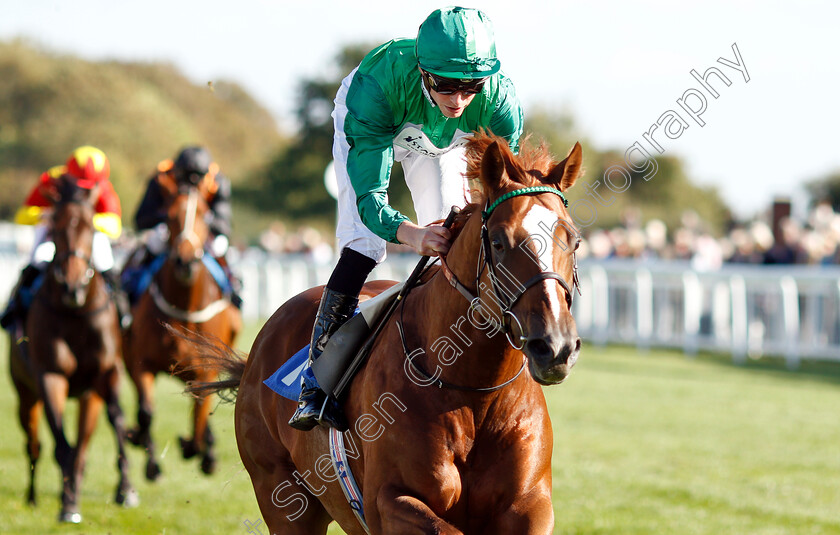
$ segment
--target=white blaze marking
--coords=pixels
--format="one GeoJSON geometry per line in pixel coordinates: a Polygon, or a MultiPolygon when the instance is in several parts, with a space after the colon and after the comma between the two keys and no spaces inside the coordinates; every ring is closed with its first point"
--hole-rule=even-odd
{"type": "MultiPolygon", "coordinates": [[[[548,234],[548,229],[555,230],[559,224],[559,217],[552,211],[541,205],[533,205],[523,219],[522,227],[528,232],[529,238],[521,245],[526,247],[530,246],[532,255],[536,254],[536,261],[540,262],[540,267],[543,272],[554,271],[553,263],[555,243],[552,235],[548,234]]],[[[562,310],[561,303],[558,294],[561,286],[549,278],[542,282],[543,289],[547,294],[553,316],[558,318],[562,310]]]]}

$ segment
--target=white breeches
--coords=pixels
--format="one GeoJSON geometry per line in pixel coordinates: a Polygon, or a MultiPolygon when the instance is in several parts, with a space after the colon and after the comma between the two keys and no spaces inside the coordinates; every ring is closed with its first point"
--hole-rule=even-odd
{"type": "MultiPolygon", "coordinates": [[[[466,169],[465,150],[463,146],[457,146],[437,157],[426,156],[394,145],[394,158],[402,164],[406,182],[411,194],[418,224],[423,225],[445,218],[453,205],[463,207],[469,200],[467,182],[464,176],[466,169]]],[[[381,263],[386,257],[386,242],[367,228],[361,220],[357,207],[355,194],[347,172],[347,162],[349,147],[344,130],[344,124],[347,113],[346,97],[355,69],[344,80],[337,94],[333,114],[335,130],[333,154],[338,192],[338,219],[336,232],[338,251],[348,247],[381,263]]]]}

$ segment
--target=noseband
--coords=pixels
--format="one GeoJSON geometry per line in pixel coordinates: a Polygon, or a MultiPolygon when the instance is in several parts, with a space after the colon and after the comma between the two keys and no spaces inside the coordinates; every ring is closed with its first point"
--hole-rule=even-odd
{"type": "Polygon", "coordinates": [[[73,250],[64,253],[55,257],[52,262],[51,266],[56,282],[63,284],[66,280],[65,274],[61,268],[61,264],[64,260],[76,257],[82,259],[85,263],[87,267],[84,276],[80,282],[82,287],[86,287],[90,282],[94,276],[95,272],[92,263],[92,259],[90,255],[80,250],[73,250]]]}
{"type": "MultiPolygon", "coordinates": [[[[185,242],[191,243],[196,249],[197,254],[203,255],[203,244],[195,230],[195,223],[197,212],[198,197],[199,191],[194,187],[190,187],[187,202],[187,206],[184,215],[184,219],[181,232],[176,238],[174,242],[176,246],[180,243],[185,242]]],[[[198,260],[200,256],[195,259],[193,260],[198,260]]]]}
{"type": "Polygon", "coordinates": [[[558,195],[567,208],[568,202],[563,193],[554,187],[544,186],[533,186],[511,191],[501,196],[482,212],[481,245],[476,276],[476,291],[478,295],[474,296],[455,276],[441,256],[442,269],[447,279],[470,303],[471,308],[477,308],[481,303],[481,290],[480,277],[486,269],[496,301],[502,314],[502,322],[500,326],[492,316],[488,319],[500,330],[504,332],[513,349],[520,350],[525,346],[521,322],[511,310],[528,289],[546,280],[556,280],[565,291],[567,306],[571,309],[574,290],[580,291],[575,253],[572,251],[573,271],[573,278],[571,287],[560,274],[552,271],[542,271],[521,284],[512,275],[505,275],[507,279],[517,283],[516,294],[507,289],[500,281],[498,270],[508,271],[503,265],[496,266],[492,259],[492,251],[487,223],[495,209],[502,203],[517,196],[547,193],[558,195]],[[520,344],[516,344],[512,338],[512,320],[518,324],[520,335],[520,344]]]}

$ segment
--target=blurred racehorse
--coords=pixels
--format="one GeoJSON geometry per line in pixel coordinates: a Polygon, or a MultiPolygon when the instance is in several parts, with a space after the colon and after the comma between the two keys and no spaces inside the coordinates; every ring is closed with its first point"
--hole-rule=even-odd
{"type": "MultiPolygon", "coordinates": [[[[186,381],[213,381],[217,376],[216,370],[201,368],[191,345],[183,340],[177,333],[192,332],[213,338],[220,344],[232,345],[242,325],[240,311],[230,302],[211,271],[210,266],[221,269],[211,255],[204,255],[209,233],[206,217],[210,192],[205,181],[196,185],[179,183],[163,175],[159,182],[167,202],[166,206],[169,237],[167,256],[133,310],[134,320],[125,334],[125,358],[127,367],[138,392],[138,425],[128,433],[132,443],[143,446],[147,454],[146,478],[154,481],[160,474],[155,445],[150,432],[154,407],[154,379],[159,372],[171,373],[186,381]]],[[[214,438],[208,422],[212,399],[194,399],[193,410],[193,436],[179,439],[184,459],[201,455],[201,470],[209,475],[214,471],[216,459],[213,449],[214,438]]]]}
{"type": "MultiPolygon", "coordinates": [[[[330,464],[329,442],[335,438],[323,428],[301,433],[286,424],[296,405],[262,384],[285,360],[307,344],[321,289],[310,289],[282,305],[259,332],[247,361],[224,352],[206,356],[206,361],[224,366],[231,378],[212,384],[194,386],[193,391],[206,394],[228,388],[238,389],[235,411],[236,435],[241,458],[250,475],[261,511],[271,533],[323,535],[333,519],[349,534],[402,534],[551,534],[554,524],[551,496],[552,431],[541,385],[559,384],[568,375],[580,352],[580,341],[571,312],[572,296],[577,287],[575,256],[579,236],[566,209],[565,194],[581,173],[582,151],[577,143],[565,160],[554,162],[544,145],[537,148],[524,144],[519,156],[513,154],[503,139],[480,133],[468,145],[468,177],[480,185],[481,199],[463,210],[453,229],[456,239],[439,269],[429,271],[392,314],[352,383],[343,405],[352,429],[346,433],[350,469],[361,489],[360,503],[347,499],[336,480],[345,477],[343,463],[330,464]],[[348,502],[363,506],[365,529],[348,502]]],[[[367,298],[389,285],[371,282],[362,294],[367,298]]]]}
{"type": "Polygon", "coordinates": [[[86,459],[86,452],[104,401],[109,419],[117,437],[119,481],[115,499],[116,503],[132,506],[139,502],[128,477],[128,466],[124,449],[125,432],[123,414],[118,403],[119,369],[121,342],[117,312],[104,279],[91,262],[94,230],[93,219],[99,186],[88,189],[79,187],[72,178],[65,176],[55,181],[54,188],[43,193],[54,203],[49,229],[55,245],[55,254],[36,293],[26,318],[22,337],[10,345],[11,376],[19,396],[19,419],[27,437],[27,449],[30,465],[29,503],[35,505],[35,470],[40,454],[38,431],[39,414],[42,406],[55,441],[55,457],[61,469],[62,481],[60,521],[80,523],[80,490],[86,459]],[[75,448],[69,444],[65,435],[63,416],[67,397],[79,398],[79,415],[77,441],[75,448]]]}

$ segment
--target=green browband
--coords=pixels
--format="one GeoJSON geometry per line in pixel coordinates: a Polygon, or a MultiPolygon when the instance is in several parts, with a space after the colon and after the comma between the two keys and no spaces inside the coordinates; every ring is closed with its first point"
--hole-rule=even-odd
{"type": "Polygon", "coordinates": [[[488,207],[482,214],[483,220],[487,220],[496,207],[503,202],[511,198],[522,195],[527,195],[541,193],[552,193],[560,196],[563,201],[564,206],[568,208],[568,201],[562,192],[554,187],[544,186],[535,186],[533,187],[527,187],[511,191],[501,196],[488,207]]]}

